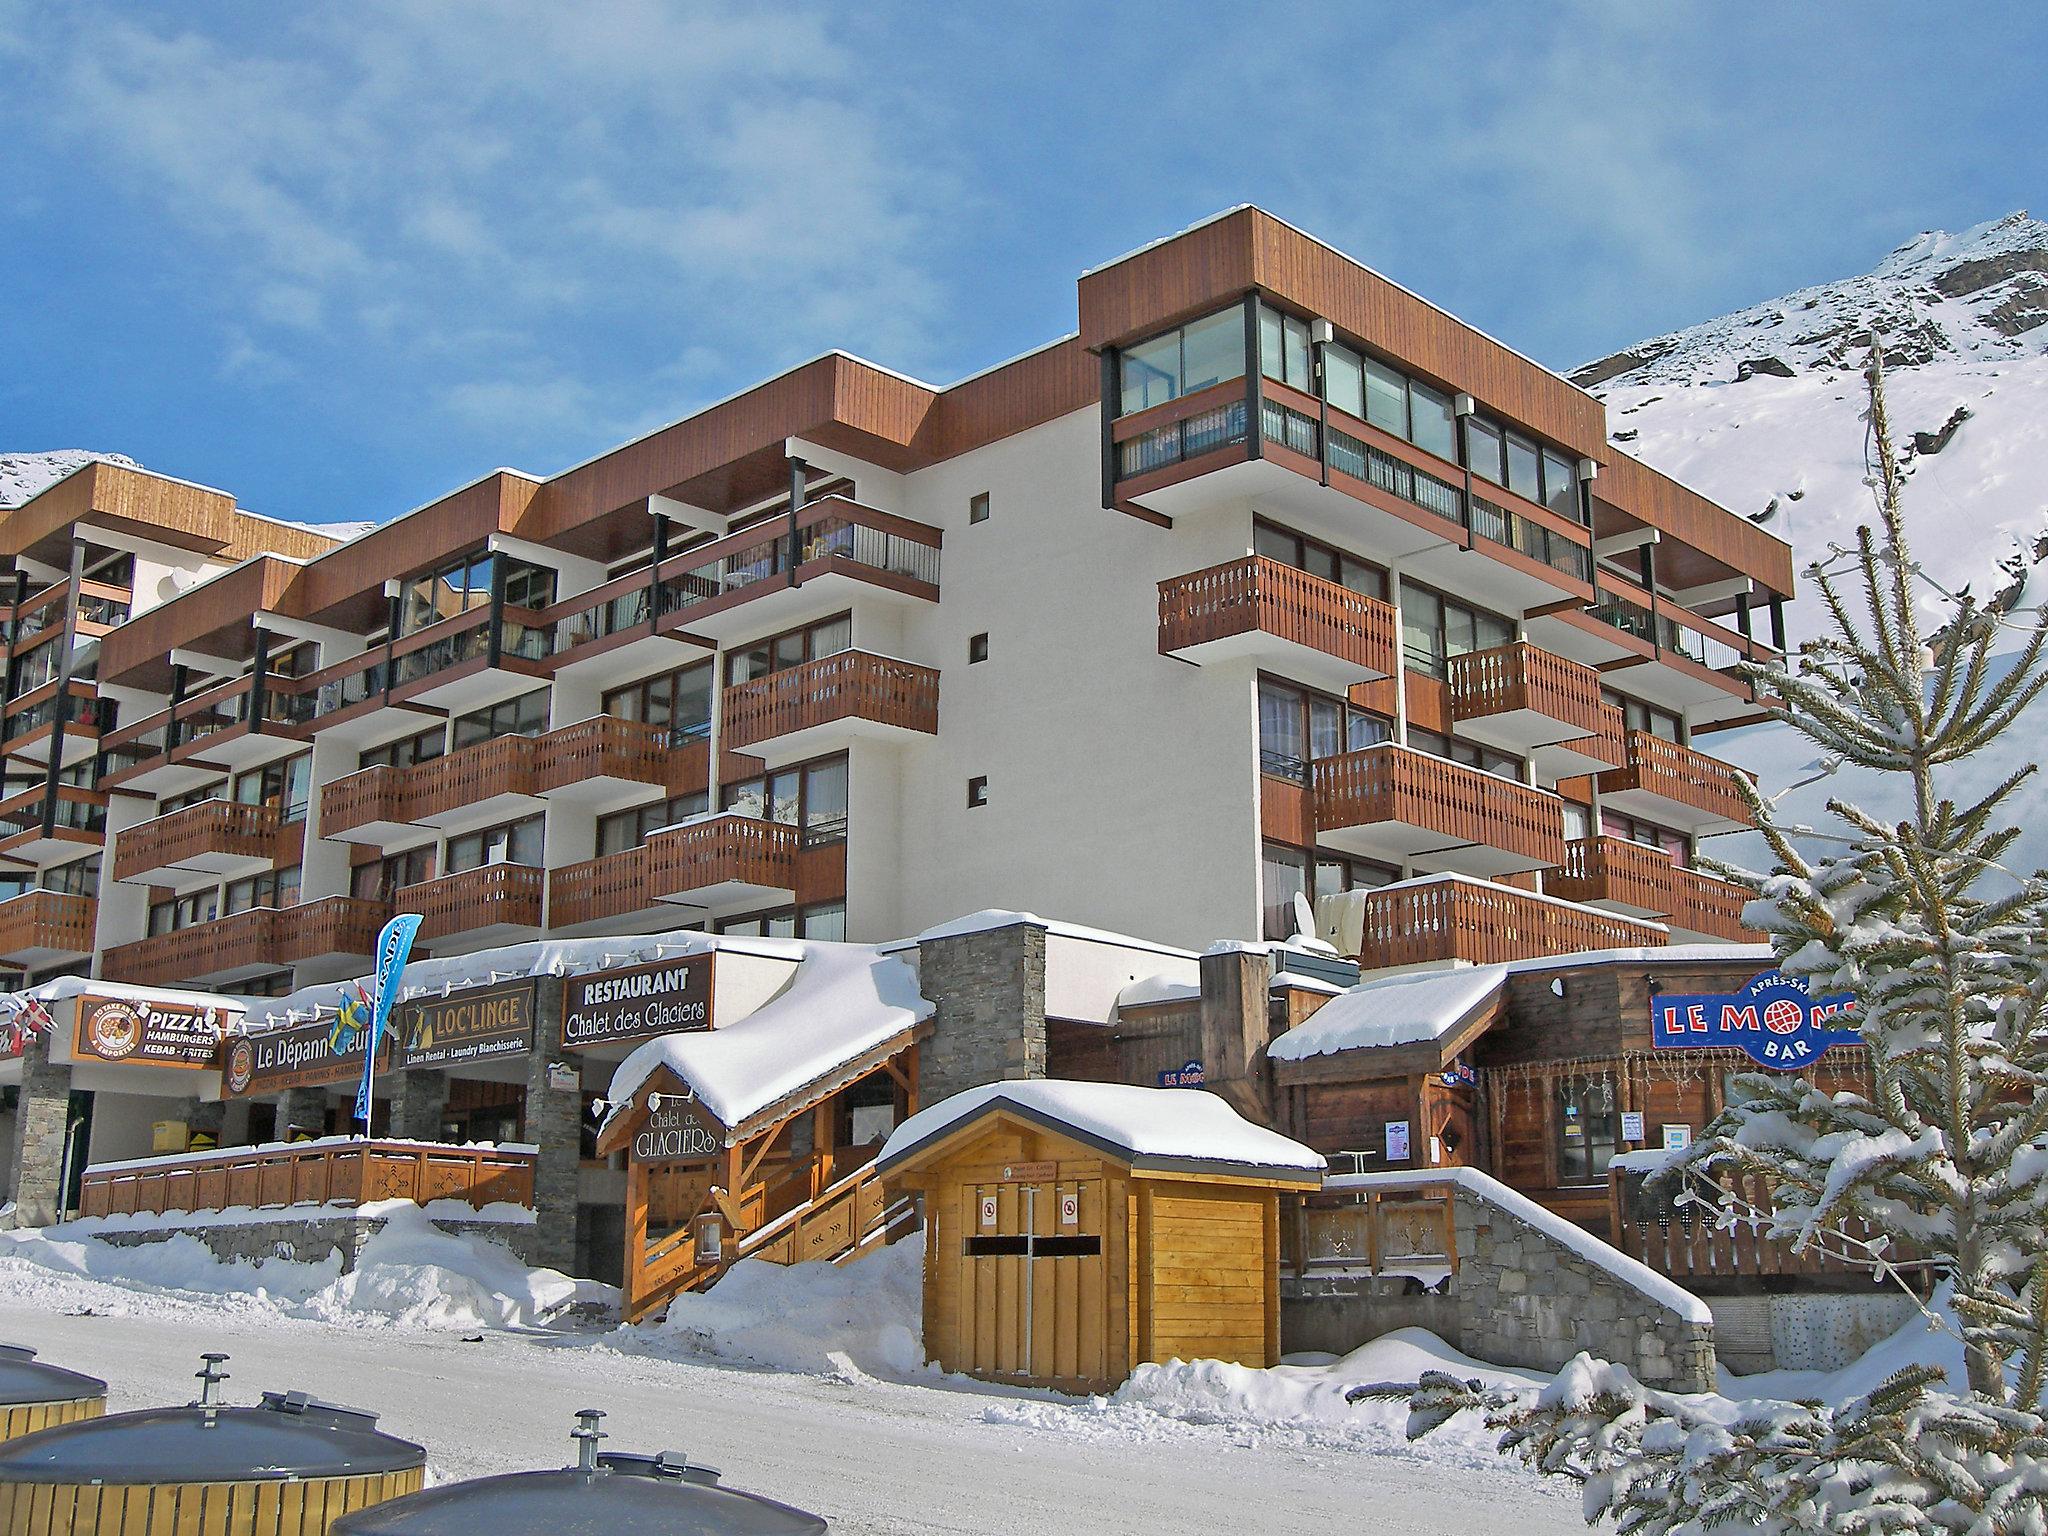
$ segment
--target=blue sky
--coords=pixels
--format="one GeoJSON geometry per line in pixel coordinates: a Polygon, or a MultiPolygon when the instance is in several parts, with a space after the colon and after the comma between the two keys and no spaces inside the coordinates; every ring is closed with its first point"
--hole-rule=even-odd
{"type": "Polygon", "coordinates": [[[1232,203],[1260,202],[1554,367],[1795,287],[1860,271],[1913,232],[2048,207],[2048,117],[2039,104],[2048,10],[2013,6],[1566,4],[855,6],[362,0],[335,6],[0,3],[0,226],[8,244],[0,311],[0,449],[97,448],[233,491],[249,508],[308,520],[386,518],[500,464],[549,473],[833,345],[942,383],[1071,329],[1078,271],[1232,203]]]}

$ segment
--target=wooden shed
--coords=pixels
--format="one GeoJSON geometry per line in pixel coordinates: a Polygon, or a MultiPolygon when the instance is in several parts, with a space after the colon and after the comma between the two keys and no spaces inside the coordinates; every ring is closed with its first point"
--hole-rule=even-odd
{"type": "Polygon", "coordinates": [[[927,1355],[946,1369],[989,1379],[1092,1391],[1107,1390],[1148,1360],[1215,1358],[1263,1368],[1279,1356],[1279,1203],[1283,1195],[1320,1188],[1325,1160],[1307,1147],[1244,1120],[1220,1097],[1199,1091],[1056,1079],[984,1084],[916,1114],[893,1133],[876,1165],[889,1189],[920,1193],[925,1215],[924,1337],[927,1355]]]}

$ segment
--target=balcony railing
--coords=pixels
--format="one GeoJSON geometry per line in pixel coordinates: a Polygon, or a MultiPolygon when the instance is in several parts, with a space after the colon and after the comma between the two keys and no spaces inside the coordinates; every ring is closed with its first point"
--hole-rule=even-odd
{"type": "Polygon", "coordinates": [[[1554,794],[1393,743],[1318,759],[1313,766],[1316,825],[1324,830],[1394,823],[1434,834],[1444,845],[1477,844],[1513,855],[1538,867],[1557,866],[1564,857],[1562,802],[1554,794]]]}
{"type": "Polygon", "coordinates": [[[550,927],[557,930],[645,911],[655,905],[648,881],[649,848],[642,846],[557,868],[548,873],[548,913],[550,927]]]}
{"type": "MultiPolygon", "coordinates": [[[[395,643],[389,670],[389,687],[395,691],[447,671],[491,658],[493,631],[490,608],[481,608],[434,623],[395,643]]],[[[551,627],[541,613],[507,606],[496,629],[498,661],[533,664],[533,671],[552,654],[553,646],[551,627]]]]}
{"type": "Polygon", "coordinates": [[[1249,634],[1264,634],[1327,654],[1356,668],[1360,682],[1391,676],[1399,669],[1399,647],[1394,609],[1383,601],[1266,557],[1249,556],[1159,583],[1159,649],[1162,656],[1249,634]]]}
{"type": "Polygon", "coordinates": [[[30,956],[88,955],[93,947],[97,903],[91,897],[47,890],[31,890],[0,902],[0,958],[19,962],[30,956]]]}
{"type": "Polygon", "coordinates": [[[1681,822],[1687,830],[1730,829],[1753,825],[1753,813],[1740,785],[1740,769],[1641,729],[1628,732],[1626,764],[1599,775],[1600,791],[1624,808],[1642,812],[1651,820],[1665,819],[1681,822]]]}
{"type": "Polygon", "coordinates": [[[1247,412],[1241,384],[1234,384],[1195,396],[1158,413],[1168,418],[1124,438],[1118,445],[1118,477],[1128,479],[1245,442],[1247,412]]]}
{"type": "Polygon", "coordinates": [[[531,786],[534,793],[544,794],[600,778],[661,785],[669,782],[669,732],[663,728],[635,721],[598,716],[547,733],[536,740],[531,786]]]}
{"type": "Polygon", "coordinates": [[[399,889],[393,899],[394,910],[417,913],[423,918],[418,937],[430,941],[484,929],[501,927],[539,929],[546,874],[539,867],[500,863],[483,866],[399,889]]]}
{"type": "Polygon", "coordinates": [[[1520,714],[1533,717],[1523,733],[1530,744],[1597,735],[1620,720],[1620,710],[1602,699],[1600,675],[1591,668],[1553,654],[1524,641],[1451,657],[1448,670],[1452,719],[1460,724],[1520,714]],[[1571,728],[1562,731],[1545,727],[1540,721],[1571,728]]]}
{"type": "Polygon", "coordinates": [[[510,734],[474,744],[405,770],[403,821],[419,822],[508,795],[526,796],[534,793],[538,739],[510,734]]]}
{"type": "Polygon", "coordinates": [[[117,833],[114,845],[113,878],[120,882],[205,859],[224,867],[226,862],[247,859],[269,863],[275,855],[282,814],[277,806],[210,800],[162,815],[117,833]]]}
{"type": "Polygon", "coordinates": [[[1696,870],[1676,867],[1674,874],[1677,900],[1667,920],[1672,928],[1732,941],[1752,941],[1761,939],[1764,935],[1744,925],[1743,912],[1753,894],[1745,888],[1696,870]]]}
{"type": "Polygon", "coordinates": [[[1662,918],[1671,914],[1677,904],[1672,857],[1662,850],[1619,837],[1605,835],[1571,840],[1563,863],[1543,880],[1546,892],[1566,900],[1581,903],[1605,903],[1662,918]]]}
{"type": "Polygon", "coordinates": [[[273,942],[273,922],[280,914],[267,906],[223,916],[201,925],[176,930],[107,949],[102,958],[102,973],[109,979],[139,985],[171,984],[202,981],[240,971],[254,971],[281,964],[273,942]]]}
{"type": "Polygon", "coordinates": [[[929,667],[851,649],[727,688],[724,697],[723,739],[726,747],[743,749],[810,729],[850,720],[934,735],[938,728],[938,671],[929,667]]]}
{"type": "MultiPolygon", "coordinates": [[[[61,840],[87,842],[96,840],[105,831],[108,799],[105,793],[73,785],[59,785],[48,833],[61,840]]],[[[38,785],[0,801],[0,844],[11,843],[13,839],[35,840],[45,833],[46,786],[38,785]]]]}
{"type": "Polygon", "coordinates": [[[333,957],[375,955],[379,931],[391,914],[387,903],[353,897],[333,895],[278,911],[272,928],[277,960],[288,964],[333,957]]]}
{"type": "Polygon", "coordinates": [[[324,786],[320,793],[320,835],[328,838],[373,823],[409,823],[408,770],[380,764],[339,778],[324,786]]]}
{"type": "MultiPolygon", "coordinates": [[[[1446,874],[1324,900],[1353,901],[1362,909],[1357,957],[1366,969],[1464,960],[1478,965],[1601,949],[1654,946],[1665,942],[1666,933],[1656,925],[1487,881],[1446,874]]],[[[1339,938],[1349,938],[1339,923],[1339,938]]]]}
{"type": "Polygon", "coordinates": [[[647,842],[647,875],[652,893],[662,896],[685,896],[725,886],[769,890],[793,890],[801,836],[798,827],[726,812],[655,833],[647,842]]]}
{"type": "Polygon", "coordinates": [[[87,1166],[81,1179],[81,1214],[91,1216],[176,1213],[321,1205],[355,1205],[396,1198],[423,1205],[433,1200],[460,1200],[478,1208],[500,1202],[532,1207],[536,1155],[532,1147],[444,1145],[335,1137],[307,1142],[224,1148],[182,1156],[87,1166]]]}

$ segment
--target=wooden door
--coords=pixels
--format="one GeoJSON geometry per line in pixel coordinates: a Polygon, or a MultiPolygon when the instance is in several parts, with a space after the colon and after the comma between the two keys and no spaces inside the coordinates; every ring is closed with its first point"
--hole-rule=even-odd
{"type": "Polygon", "coordinates": [[[1105,1193],[1102,1179],[1054,1180],[1035,1183],[989,1182],[961,1184],[956,1218],[961,1232],[955,1358],[968,1373],[989,1379],[1096,1385],[1107,1382],[1106,1287],[1104,1256],[1105,1193]]]}

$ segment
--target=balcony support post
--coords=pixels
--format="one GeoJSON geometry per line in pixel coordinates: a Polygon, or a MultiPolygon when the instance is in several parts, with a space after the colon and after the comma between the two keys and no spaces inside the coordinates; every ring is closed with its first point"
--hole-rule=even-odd
{"type": "Polygon", "coordinates": [[[247,713],[248,727],[251,734],[262,734],[267,712],[267,679],[270,632],[260,626],[255,629],[250,685],[247,700],[247,713]]]}
{"type": "Polygon", "coordinates": [[[1102,506],[1106,510],[1114,510],[1118,468],[1118,453],[1114,430],[1121,411],[1119,349],[1105,347],[1100,358],[1102,400],[1100,437],[1102,506]]]}
{"type": "Polygon", "coordinates": [[[1736,606],[1735,611],[1738,631],[1747,642],[1753,639],[1750,601],[1748,592],[1737,593],[1735,600],[1736,606]]]}
{"type": "Polygon", "coordinates": [[[62,639],[58,642],[63,648],[59,660],[48,773],[45,781],[41,828],[46,838],[55,832],[59,787],[62,774],[65,736],[72,711],[69,690],[72,679],[78,603],[82,579],[85,545],[74,537],[70,549],[67,596],[62,639]]]}
{"type": "Polygon", "coordinates": [[[1246,454],[1248,459],[1263,458],[1263,420],[1262,416],[1263,384],[1262,358],[1259,329],[1259,297],[1255,290],[1247,293],[1243,302],[1245,349],[1246,454]]]}
{"type": "Polygon", "coordinates": [[[803,459],[791,455],[789,459],[790,485],[789,541],[787,563],[787,586],[794,587],[800,585],[798,569],[802,559],[800,518],[807,487],[808,466],[803,459]]]}
{"type": "Polygon", "coordinates": [[[1776,650],[1782,654],[1786,649],[1786,635],[1784,615],[1784,598],[1780,595],[1774,594],[1770,601],[1770,610],[1773,645],[1776,650]]]}
{"type": "Polygon", "coordinates": [[[500,665],[502,654],[502,632],[505,602],[505,554],[500,551],[492,553],[489,595],[489,614],[486,633],[486,667],[494,669],[500,665]]]}
{"type": "Polygon", "coordinates": [[[653,515],[654,528],[649,577],[648,613],[648,633],[658,633],[661,577],[661,567],[668,553],[670,532],[669,520],[665,514],[656,511],[653,515]]]}

